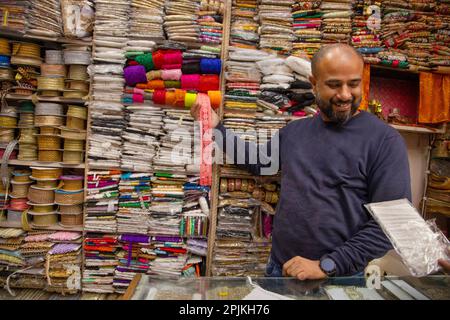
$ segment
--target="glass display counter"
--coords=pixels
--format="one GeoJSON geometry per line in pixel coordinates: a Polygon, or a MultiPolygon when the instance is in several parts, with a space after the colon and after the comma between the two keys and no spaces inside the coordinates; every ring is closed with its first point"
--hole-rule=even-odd
{"type": "Polygon", "coordinates": [[[175,280],[167,280],[155,279],[148,275],[137,275],[122,298],[126,300],[240,300],[245,299],[286,300],[290,299],[299,300],[450,300],[450,276],[430,276],[421,278],[407,277],[382,277],[378,283],[366,283],[365,277],[343,277],[312,281],[302,281],[292,278],[208,277],[192,278],[183,278],[175,280]]]}

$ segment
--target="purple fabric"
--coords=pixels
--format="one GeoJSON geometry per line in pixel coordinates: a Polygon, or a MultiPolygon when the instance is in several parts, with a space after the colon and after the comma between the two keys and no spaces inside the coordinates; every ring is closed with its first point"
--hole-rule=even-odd
{"type": "Polygon", "coordinates": [[[89,181],[88,183],[88,187],[89,189],[94,188],[102,188],[108,186],[118,185],[118,182],[116,181],[89,181]]]}
{"type": "Polygon", "coordinates": [[[129,66],[124,69],[124,75],[126,82],[128,86],[134,86],[138,83],[147,83],[146,70],[144,66],[140,65],[135,65],[137,66],[129,66]]]}
{"type": "Polygon", "coordinates": [[[54,246],[49,250],[49,254],[62,254],[77,251],[81,246],[78,244],[68,244],[60,243],[62,244],[57,244],[54,246]]]}
{"type": "Polygon", "coordinates": [[[149,236],[141,235],[128,234],[124,234],[120,236],[120,240],[132,243],[150,243],[150,238],[149,236]]]}
{"type": "Polygon", "coordinates": [[[154,237],[153,237],[155,241],[166,242],[182,242],[182,238],[180,237],[170,237],[160,236],[156,236],[154,237]]]}

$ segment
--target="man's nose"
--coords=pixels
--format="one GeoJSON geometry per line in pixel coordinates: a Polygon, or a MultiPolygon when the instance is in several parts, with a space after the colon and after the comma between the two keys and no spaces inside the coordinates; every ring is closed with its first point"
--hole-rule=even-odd
{"type": "Polygon", "coordinates": [[[350,89],[347,85],[343,85],[340,89],[337,95],[338,99],[342,101],[348,101],[352,99],[352,94],[350,89]]]}

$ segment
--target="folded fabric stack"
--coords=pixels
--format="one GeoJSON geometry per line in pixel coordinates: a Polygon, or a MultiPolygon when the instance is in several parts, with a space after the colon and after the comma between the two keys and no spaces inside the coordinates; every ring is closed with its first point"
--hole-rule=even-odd
{"type": "Polygon", "coordinates": [[[347,0],[331,1],[323,0],[320,6],[320,8],[323,14],[321,27],[322,31],[322,43],[334,43],[338,42],[349,43],[350,37],[352,30],[352,20],[351,18],[353,14],[352,5],[353,0],[347,0]]]}
{"type": "Polygon", "coordinates": [[[40,267],[44,272],[44,263],[46,256],[48,252],[54,245],[54,243],[50,241],[49,236],[55,232],[43,231],[39,231],[30,231],[28,232],[20,249],[21,255],[27,260],[27,265],[31,266],[40,267]]]}
{"type": "Polygon", "coordinates": [[[153,160],[153,166],[155,171],[182,174],[186,173],[186,166],[192,163],[192,161],[194,125],[194,120],[190,115],[189,110],[167,110],[163,119],[164,124],[163,129],[166,134],[160,138],[160,144],[157,156],[153,160]]]}
{"type": "Polygon", "coordinates": [[[168,237],[166,236],[154,236],[151,238],[153,250],[148,253],[155,254],[157,258],[150,262],[150,269],[147,273],[152,276],[156,276],[160,279],[163,278],[178,279],[182,274],[184,268],[186,267],[189,256],[187,253],[186,245],[183,238],[175,236],[168,237]]]}
{"type": "Polygon", "coordinates": [[[24,241],[25,231],[21,229],[7,228],[0,228],[0,265],[18,268],[26,267],[26,258],[21,255],[20,247],[24,241]]]}
{"type": "Polygon", "coordinates": [[[2,17],[2,27],[8,30],[12,30],[24,33],[27,27],[27,14],[29,3],[28,1],[4,0],[0,4],[0,17],[2,17]]]}
{"type": "Polygon", "coordinates": [[[113,235],[87,234],[84,241],[84,245],[85,267],[83,273],[83,277],[82,281],[83,285],[83,291],[87,292],[106,293],[114,293],[113,280],[115,268],[118,264],[116,255],[117,247],[117,237],[113,235]]]}
{"type": "Polygon", "coordinates": [[[258,141],[257,139],[258,144],[266,144],[275,133],[282,128],[287,125],[287,118],[280,116],[275,116],[267,115],[262,113],[258,113],[256,117],[256,128],[258,136],[258,141]]]}
{"type": "Polygon", "coordinates": [[[83,234],[74,232],[59,232],[49,235],[49,240],[56,244],[48,251],[46,258],[46,273],[48,284],[47,290],[52,292],[67,293],[73,294],[80,290],[81,290],[81,270],[82,256],[81,252],[82,242],[81,238],[83,234]]]}
{"type": "Polygon", "coordinates": [[[197,13],[200,7],[200,0],[176,0],[174,1],[166,1],[165,8],[164,27],[168,40],[179,41],[193,45],[198,42],[200,34],[200,29],[197,20],[198,18],[197,13]]]}
{"type": "Polygon", "coordinates": [[[149,229],[149,235],[171,235],[178,236],[180,232],[180,228],[181,214],[183,210],[184,195],[183,186],[187,179],[186,175],[156,172],[154,177],[152,177],[152,202],[150,208],[149,229]]]}
{"type": "Polygon", "coordinates": [[[293,28],[295,34],[297,38],[293,44],[292,54],[301,57],[307,57],[311,58],[320,48],[322,36],[321,35],[321,25],[322,21],[321,18],[322,14],[320,8],[321,0],[296,0],[292,8],[293,28]]]}
{"type": "Polygon", "coordinates": [[[28,16],[28,28],[26,32],[28,34],[42,36],[56,37],[62,35],[62,21],[61,6],[60,1],[56,0],[48,0],[44,1],[36,0],[29,1],[30,5],[28,16]]]}
{"type": "Polygon", "coordinates": [[[90,171],[88,174],[88,180],[87,185],[88,187],[86,199],[86,214],[84,228],[86,231],[97,232],[114,233],[117,231],[116,222],[116,213],[118,209],[118,203],[119,193],[118,188],[120,177],[120,172],[116,171],[90,171]]]}
{"type": "Polygon", "coordinates": [[[354,15],[352,21],[352,32],[351,43],[363,56],[365,63],[371,63],[378,64],[378,60],[376,54],[382,50],[382,45],[379,33],[381,29],[381,12],[374,12],[371,6],[375,6],[375,1],[371,0],[356,0],[354,7],[354,15]]]}
{"type": "Polygon", "coordinates": [[[223,19],[224,9],[225,5],[223,0],[215,1],[207,1],[203,0],[201,4],[197,13],[198,17],[197,22],[200,28],[200,34],[199,39],[201,43],[207,44],[215,46],[220,46],[222,41],[223,29],[223,19]]]}
{"type": "Polygon", "coordinates": [[[403,51],[398,49],[388,49],[378,53],[377,57],[380,59],[380,64],[386,66],[394,68],[407,69],[409,68],[408,58],[407,54],[403,51]]]}
{"type": "Polygon", "coordinates": [[[208,244],[206,239],[197,239],[189,238],[186,243],[186,247],[187,251],[198,256],[201,256],[206,257],[207,255],[207,246],[208,244]]]}
{"type": "Polygon", "coordinates": [[[291,10],[295,0],[261,0],[259,4],[260,36],[259,48],[265,51],[282,55],[289,55],[292,50],[292,42],[297,39],[292,28],[293,19],[291,14],[291,10]]]}
{"type": "Polygon", "coordinates": [[[256,134],[254,130],[255,114],[258,108],[257,101],[261,92],[260,87],[261,75],[260,71],[257,67],[256,62],[276,56],[259,50],[234,48],[232,46],[229,53],[229,59],[226,64],[226,90],[224,106],[224,125],[228,128],[241,130],[237,134],[242,138],[256,141],[256,134]],[[242,132],[250,129],[250,132],[242,132]]]}
{"type": "Polygon", "coordinates": [[[121,174],[121,179],[119,183],[119,190],[120,194],[119,199],[119,209],[117,216],[118,232],[121,233],[147,234],[148,228],[148,217],[149,213],[148,209],[151,204],[151,187],[150,183],[151,179],[151,175],[144,173],[132,173],[130,172],[121,174]]]}
{"type": "Polygon", "coordinates": [[[233,0],[232,6],[231,19],[230,41],[229,45],[238,48],[257,49],[259,41],[259,33],[258,35],[259,23],[254,18],[258,13],[258,0],[233,0]]]}
{"type": "Polygon", "coordinates": [[[208,229],[209,206],[207,201],[209,188],[201,186],[194,182],[190,182],[183,185],[184,194],[184,201],[179,233],[182,236],[190,238],[207,238],[208,229]]]}
{"type": "Polygon", "coordinates": [[[435,71],[442,73],[450,73],[450,34],[449,30],[450,26],[450,4],[448,1],[439,3],[435,8],[436,13],[430,23],[431,27],[430,44],[432,46],[431,55],[428,61],[431,68],[435,71]]]}
{"type": "Polygon", "coordinates": [[[163,28],[164,16],[164,5],[165,1],[161,0],[131,0],[130,27],[130,37],[136,39],[145,39],[149,40],[160,41],[165,39],[163,28]]]}
{"type": "Polygon", "coordinates": [[[114,284],[115,292],[123,294],[126,290],[136,274],[141,273],[148,273],[150,261],[156,258],[155,254],[150,253],[152,249],[152,245],[150,243],[150,237],[145,235],[138,235],[124,234],[119,237],[119,244],[120,248],[117,253],[118,263],[114,273],[114,284]]]}
{"type": "Polygon", "coordinates": [[[159,146],[158,138],[165,134],[162,130],[164,112],[160,108],[146,105],[134,106],[126,106],[126,111],[128,122],[127,126],[122,133],[122,137],[123,143],[122,147],[121,166],[122,170],[138,172],[146,172],[151,173],[153,170],[152,165],[152,161],[156,154],[159,146]]]}

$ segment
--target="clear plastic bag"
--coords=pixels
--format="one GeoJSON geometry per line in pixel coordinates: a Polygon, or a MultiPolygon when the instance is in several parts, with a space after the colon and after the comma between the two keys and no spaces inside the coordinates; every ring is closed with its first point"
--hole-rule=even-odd
{"type": "Polygon", "coordinates": [[[61,0],[61,8],[63,20],[63,27],[64,36],[68,38],[83,38],[90,37],[92,34],[94,21],[95,17],[95,13],[91,3],[85,0],[61,0]]]}

